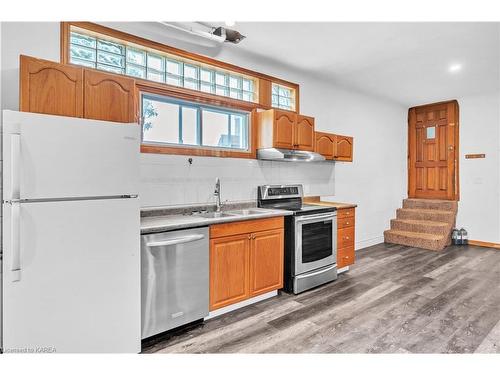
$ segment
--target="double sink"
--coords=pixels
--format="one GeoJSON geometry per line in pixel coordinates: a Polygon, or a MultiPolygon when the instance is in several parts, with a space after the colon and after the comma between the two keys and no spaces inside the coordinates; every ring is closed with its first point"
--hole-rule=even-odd
{"type": "Polygon", "coordinates": [[[205,212],[201,213],[197,212],[192,213],[191,215],[196,216],[207,218],[220,218],[224,217],[245,216],[260,215],[264,213],[268,212],[268,210],[255,208],[250,209],[232,210],[228,211],[212,212],[205,212]]]}

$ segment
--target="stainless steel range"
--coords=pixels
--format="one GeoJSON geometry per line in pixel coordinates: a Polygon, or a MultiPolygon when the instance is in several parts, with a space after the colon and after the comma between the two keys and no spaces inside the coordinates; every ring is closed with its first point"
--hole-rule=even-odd
{"type": "Polygon", "coordinates": [[[332,207],[324,207],[316,205],[304,205],[302,201],[303,195],[302,185],[266,185],[258,187],[258,206],[264,208],[278,208],[293,211],[293,215],[285,218],[285,264],[284,287],[285,291],[297,294],[317,286],[337,279],[337,269],[336,258],[337,254],[336,242],[337,224],[336,209],[332,207]]]}

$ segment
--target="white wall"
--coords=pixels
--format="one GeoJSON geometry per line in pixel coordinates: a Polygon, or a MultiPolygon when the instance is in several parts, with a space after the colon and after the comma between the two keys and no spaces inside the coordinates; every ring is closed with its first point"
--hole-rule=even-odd
{"type": "MultiPolygon", "coordinates": [[[[306,194],[326,196],[333,200],[358,203],[356,234],[356,248],[382,241],[382,233],[389,223],[406,192],[406,108],[400,105],[337,87],[334,83],[323,82],[297,71],[286,70],[278,63],[241,52],[236,45],[212,48],[171,39],[165,36],[166,30],[139,23],[121,23],[110,25],[124,31],[199,53],[301,84],[301,112],[315,117],[318,130],[337,132],[355,136],[354,162],[316,165],[302,164],[284,164],[251,160],[208,158],[195,157],[193,165],[188,166],[187,157],[162,155],[142,155],[141,186],[141,197],[143,206],[153,206],[173,204],[206,203],[212,199],[213,184],[216,176],[221,177],[223,185],[223,199],[238,200],[256,199],[256,186],[266,183],[286,183],[301,182],[305,184],[306,194]]],[[[26,54],[55,61],[59,61],[59,23],[12,23],[2,25],[2,67],[4,109],[18,109],[18,54],[26,54]]]]}
{"type": "Polygon", "coordinates": [[[457,220],[457,226],[466,228],[470,239],[500,243],[500,237],[500,112],[500,96],[496,94],[485,95],[459,98],[460,116],[460,151],[459,168],[460,178],[460,199],[457,220]],[[485,153],[486,157],[482,159],[465,159],[465,154],[485,153]]]}

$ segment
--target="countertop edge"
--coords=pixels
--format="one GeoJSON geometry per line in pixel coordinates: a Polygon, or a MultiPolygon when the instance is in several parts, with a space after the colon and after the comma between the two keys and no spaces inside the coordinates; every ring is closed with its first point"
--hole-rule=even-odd
{"type": "MultiPolygon", "coordinates": [[[[265,213],[256,215],[214,218],[204,218],[201,220],[197,218],[192,222],[187,222],[177,223],[173,222],[169,224],[160,224],[148,226],[141,223],[141,227],[140,230],[141,234],[149,234],[175,230],[180,229],[195,228],[218,224],[234,222],[246,221],[262,219],[276,217],[293,215],[293,212],[284,210],[273,210],[274,212],[265,213]]],[[[175,221],[175,215],[170,215],[173,217],[165,216],[161,216],[155,217],[158,219],[162,218],[166,220],[175,221]]]]}

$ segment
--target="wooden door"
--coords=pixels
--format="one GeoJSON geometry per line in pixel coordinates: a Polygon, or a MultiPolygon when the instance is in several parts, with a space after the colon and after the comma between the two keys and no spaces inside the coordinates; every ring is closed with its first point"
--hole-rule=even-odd
{"type": "Polygon", "coordinates": [[[335,151],[334,160],[341,161],[348,161],[352,162],[353,158],[353,137],[339,135],[335,135],[335,151]]]}
{"type": "Polygon", "coordinates": [[[247,299],[249,295],[249,254],[250,234],[241,234],[232,236],[213,239],[210,242],[210,305],[209,307],[211,311],[228,305],[247,299]]]}
{"type": "Polygon", "coordinates": [[[314,118],[302,115],[296,115],[295,141],[295,148],[299,150],[308,151],[314,151],[315,135],[314,128],[315,130],[314,122],[314,118]]]}
{"type": "Polygon", "coordinates": [[[279,110],[273,110],[274,115],[273,136],[273,146],[277,148],[291,149],[294,147],[295,135],[296,114],[291,112],[279,110]]]}
{"type": "Polygon", "coordinates": [[[26,56],[20,56],[20,111],[75,117],[83,117],[83,69],[76,67],[56,63],[26,56]]]}
{"type": "Polygon", "coordinates": [[[137,122],[135,95],[135,83],[134,79],[97,71],[85,69],[84,78],[84,118],[117,122],[130,123],[137,122]]]}
{"type": "Polygon", "coordinates": [[[279,229],[260,232],[252,234],[252,238],[250,246],[250,297],[254,296],[278,289],[283,287],[284,244],[284,229],[279,229]]]}
{"type": "Polygon", "coordinates": [[[458,186],[458,103],[453,101],[411,108],[409,112],[408,157],[408,197],[413,198],[443,199],[458,200],[459,195],[458,186]]]}
{"type": "Polygon", "coordinates": [[[332,160],[334,156],[335,142],[334,135],[326,133],[319,132],[315,132],[315,151],[320,154],[324,156],[328,160],[332,160]]]}

